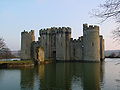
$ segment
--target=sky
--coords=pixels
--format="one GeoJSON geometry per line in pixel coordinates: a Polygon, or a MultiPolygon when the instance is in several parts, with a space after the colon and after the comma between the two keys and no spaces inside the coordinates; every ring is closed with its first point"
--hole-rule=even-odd
{"type": "Polygon", "coordinates": [[[99,4],[103,3],[105,1],[103,0],[0,0],[0,37],[4,38],[5,41],[8,47],[12,50],[20,50],[21,44],[21,32],[25,30],[29,31],[31,30],[35,30],[36,41],[39,34],[39,30],[43,28],[56,27],[71,27],[72,29],[72,38],[76,38],[76,39],[82,35],[83,29],[82,25],[85,23],[96,25],[100,26],[100,35],[101,33],[104,37],[105,41],[105,50],[116,50],[120,49],[120,45],[112,39],[112,33],[111,33],[115,26],[113,20],[109,20],[103,23],[99,24],[99,19],[92,17],[91,16],[90,12],[94,9],[98,8],[99,4]]]}

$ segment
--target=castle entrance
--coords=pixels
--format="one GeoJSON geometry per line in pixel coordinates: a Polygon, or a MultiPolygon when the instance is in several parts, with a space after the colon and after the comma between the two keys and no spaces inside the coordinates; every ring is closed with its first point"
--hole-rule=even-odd
{"type": "Polygon", "coordinates": [[[56,51],[53,51],[53,59],[56,60],[56,51]]]}
{"type": "Polygon", "coordinates": [[[44,62],[44,49],[42,47],[38,47],[36,52],[37,54],[37,63],[44,62]]]}

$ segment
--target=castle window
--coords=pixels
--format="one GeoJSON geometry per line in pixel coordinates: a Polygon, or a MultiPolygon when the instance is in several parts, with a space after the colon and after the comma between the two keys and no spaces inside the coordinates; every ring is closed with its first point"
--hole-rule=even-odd
{"type": "Polygon", "coordinates": [[[94,46],[94,45],[93,41],[91,45],[94,46]]]}
{"type": "Polygon", "coordinates": [[[84,47],[82,44],[82,49],[84,47]]]}
{"type": "Polygon", "coordinates": [[[47,43],[45,43],[46,45],[47,48],[47,43]]]}
{"type": "Polygon", "coordinates": [[[62,34],[60,34],[60,37],[62,37],[62,34]]]}

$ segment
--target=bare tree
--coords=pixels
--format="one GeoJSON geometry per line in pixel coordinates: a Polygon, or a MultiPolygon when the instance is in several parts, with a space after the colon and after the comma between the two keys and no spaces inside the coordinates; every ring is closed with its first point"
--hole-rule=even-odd
{"type": "Polygon", "coordinates": [[[10,58],[14,57],[11,53],[11,52],[9,48],[8,49],[3,38],[0,38],[0,58],[2,59],[3,58],[7,58],[5,59],[10,58]]]}
{"type": "Polygon", "coordinates": [[[106,0],[104,4],[100,4],[99,8],[98,9],[94,9],[92,13],[94,14],[94,16],[101,18],[101,22],[107,21],[106,20],[111,18],[114,19],[117,25],[118,26],[114,29],[116,30],[113,30],[112,34],[113,32],[113,39],[117,40],[115,41],[120,41],[120,0],[106,0]]]}
{"type": "Polygon", "coordinates": [[[110,54],[109,57],[112,58],[116,57],[116,54],[114,52],[110,54]]]}
{"type": "Polygon", "coordinates": [[[0,38],[0,51],[1,49],[6,47],[6,45],[3,38],[0,38]]]}

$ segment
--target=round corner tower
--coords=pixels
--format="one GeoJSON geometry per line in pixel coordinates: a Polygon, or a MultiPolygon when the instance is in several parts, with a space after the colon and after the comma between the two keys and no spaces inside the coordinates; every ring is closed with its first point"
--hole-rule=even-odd
{"type": "Polygon", "coordinates": [[[86,61],[100,62],[100,45],[99,30],[99,26],[94,26],[90,25],[88,26],[87,24],[83,24],[83,60],[86,61]]]}
{"type": "Polygon", "coordinates": [[[29,32],[28,32],[24,30],[25,31],[21,32],[21,56],[20,54],[21,60],[30,60],[31,58],[31,45],[34,40],[35,42],[34,30],[32,30],[29,32]]]}

